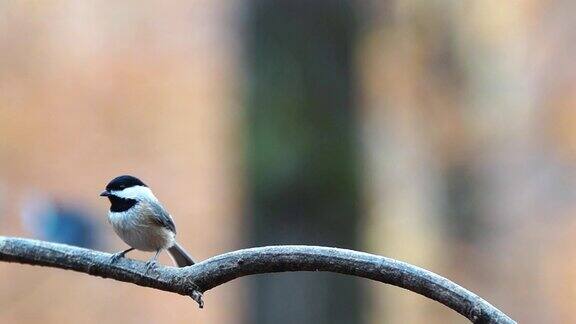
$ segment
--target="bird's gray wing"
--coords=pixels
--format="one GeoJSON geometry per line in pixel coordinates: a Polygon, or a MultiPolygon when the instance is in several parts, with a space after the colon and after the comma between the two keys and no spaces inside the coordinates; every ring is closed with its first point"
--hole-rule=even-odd
{"type": "Polygon", "coordinates": [[[147,207],[148,207],[152,215],[152,219],[157,225],[165,227],[169,229],[173,232],[176,233],[175,223],[169,213],[165,210],[163,206],[158,203],[147,203],[147,207]]]}

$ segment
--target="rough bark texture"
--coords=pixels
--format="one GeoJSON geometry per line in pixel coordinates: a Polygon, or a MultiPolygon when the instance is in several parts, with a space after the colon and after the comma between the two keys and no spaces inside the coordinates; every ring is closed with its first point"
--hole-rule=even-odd
{"type": "Polygon", "coordinates": [[[271,246],[240,250],[216,256],[186,268],[165,267],[161,266],[145,274],[145,262],[123,258],[114,263],[110,262],[111,254],[66,245],[28,239],[4,237],[0,237],[0,261],[13,262],[67,269],[171,292],[191,296],[202,306],[201,293],[239,277],[255,274],[294,271],[326,271],[362,277],[404,288],[442,303],[466,317],[473,323],[516,323],[512,319],[481,298],[447,279],[424,269],[393,259],[356,251],[335,248],[312,246],[271,246]]]}

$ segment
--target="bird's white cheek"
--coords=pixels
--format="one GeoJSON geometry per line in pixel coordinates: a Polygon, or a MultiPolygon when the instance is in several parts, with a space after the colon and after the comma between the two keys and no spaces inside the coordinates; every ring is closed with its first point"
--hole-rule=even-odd
{"type": "Polygon", "coordinates": [[[152,192],[148,187],[140,186],[133,186],[135,187],[126,188],[120,191],[113,191],[113,194],[121,198],[130,199],[142,200],[157,201],[157,199],[152,192]]]}

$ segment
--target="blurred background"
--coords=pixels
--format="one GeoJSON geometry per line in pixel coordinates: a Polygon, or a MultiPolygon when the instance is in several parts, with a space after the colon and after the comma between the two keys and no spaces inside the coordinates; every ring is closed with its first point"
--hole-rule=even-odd
{"type": "MultiPolygon", "coordinates": [[[[126,248],[105,221],[109,203],[97,196],[109,180],[120,174],[135,174],[150,185],[175,218],[181,243],[199,260],[230,250],[272,244],[317,244],[362,250],[395,258],[435,271],[474,291],[522,323],[576,323],[576,179],[576,20],[572,18],[576,2],[567,0],[485,1],[370,0],[120,1],[5,1],[0,1],[0,235],[32,237],[113,252],[126,248]]],[[[236,280],[205,294],[206,309],[181,296],[61,270],[0,263],[0,323],[291,323],[466,323],[464,318],[437,303],[401,289],[338,275],[317,273],[263,275],[236,280]]],[[[129,256],[146,260],[151,255],[137,252],[129,256]]],[[[160,262],[171,264],[166,254],[160,262]]]]}

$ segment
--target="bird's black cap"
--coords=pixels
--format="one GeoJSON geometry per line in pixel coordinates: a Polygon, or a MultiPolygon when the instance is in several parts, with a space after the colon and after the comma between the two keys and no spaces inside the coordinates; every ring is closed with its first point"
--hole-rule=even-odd
{"type": "Polygon", "coordinates": [[[145,184],[139,179],[133,176],[127,175],[122,175],[117,177],[110,181],[106,187],[106,191],[109,192],[114,191],[118,191],[135,186],[142,186],[147,187],[147,185],[145,184]]]}

